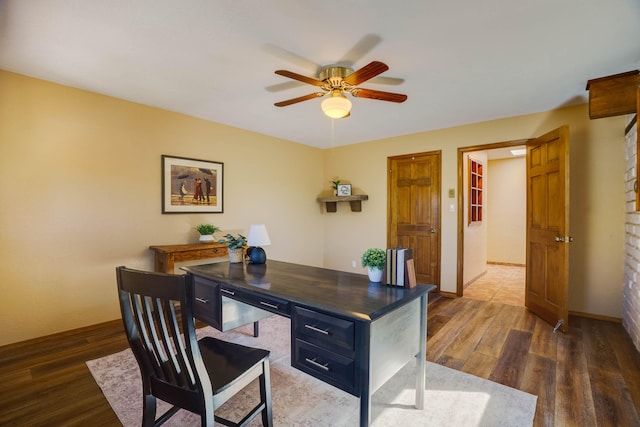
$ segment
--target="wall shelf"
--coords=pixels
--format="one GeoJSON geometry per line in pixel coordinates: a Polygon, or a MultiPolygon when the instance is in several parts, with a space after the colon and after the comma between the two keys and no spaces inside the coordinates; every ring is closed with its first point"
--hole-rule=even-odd
{"type": "Polygon", "coordinates": [[[362,208],[361,205],[361,201],[368,200],[368,195],[354,195],[350,196],[341,196],[319,197],[317,200],[325,204],[327,212],[337,212],[337,202],[350,202],[351,210],[353,212],[361,212],[362,208]]]}

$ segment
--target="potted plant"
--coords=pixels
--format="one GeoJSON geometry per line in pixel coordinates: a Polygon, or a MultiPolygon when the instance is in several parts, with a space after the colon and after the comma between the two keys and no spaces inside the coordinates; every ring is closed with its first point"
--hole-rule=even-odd
{"type": "Polygon", "coordinates": [[[337,190],[338,192],[338,186],[341,182],[341,180],[336,177],[334,179],[330,181],[332,184],[332,185],[334,192],[334,196],[336,196],[338,195],[337,190]]]}
{"type": "Polygon", "coordinates": [[[361,261],[362,267],[366,267],[368,271],[369,278],[371,282],[381,282],[383,270],[385,266],[386,260],[386,252],[384,249],[376,248],[369,248],[362,254],[361,261]]]}
{"type": "Polygon", "coordinates": [[[210,242],[214,240],[213,234],[221,230],[217,226],[210,224],[200,224],[194,228],[197,230],[200,235],[199,241],[204,242],[210,242]]]}
{"type": "Polygon", "coordinates": [[[235,263],[242,262],[244,249],[244,246],[246,246],[247,240],[245,236],[238,234],[237,237],[227,232],[223,239],[218,240],[218,243],[223,243],[227,245],[229,254],[230,262],[235,263]]]}

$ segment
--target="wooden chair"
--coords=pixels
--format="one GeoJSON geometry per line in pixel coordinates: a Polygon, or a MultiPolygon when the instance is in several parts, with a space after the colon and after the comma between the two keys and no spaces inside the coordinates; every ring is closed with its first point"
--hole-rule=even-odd
{"type": "Polygon", "coordinates": [[[214,420],[228,426],[245,426],[261,412],[263,426],[272,426],[272,415],[270,385],[269,351],[240,345],[209,337],[196,340],[192,308],[193,300],[193,286],[186,276],[147,272],[117,267],[116,272],[122,318],[130,346],[138,362],[142,376],[143,388],[143,427],[161,425],[181,408],[200,415],[202,426],[214,427],[214,420]],[[242,420],[236,423],[214,415],[216,409],[248,384],[259,377],[260,401],[242,420]],[[156,419],[156,397],[173,405],[171,409],[156,419]]]}

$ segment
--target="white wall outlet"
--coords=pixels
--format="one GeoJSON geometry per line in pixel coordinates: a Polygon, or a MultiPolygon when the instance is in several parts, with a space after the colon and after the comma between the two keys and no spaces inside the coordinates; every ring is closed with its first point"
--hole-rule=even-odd
{"type": "Polygon", "coordinates": [[[356,268],[356,261],[354,260],[352,260],[351,265],[352,263],[352,268],[356,268]]]}

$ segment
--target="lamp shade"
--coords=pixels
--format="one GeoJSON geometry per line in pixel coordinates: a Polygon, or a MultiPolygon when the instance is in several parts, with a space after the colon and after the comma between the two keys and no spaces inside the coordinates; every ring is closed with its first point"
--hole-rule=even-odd
{"type": "Polygon", "coordinates": [[[271,244],[271,243],[265,224],[251,224],[250,228],[247,242],[248,246],[266,246],[271,244]]]}
{"type": "Polygon", "coordinates": [[[328,116],[332,118],[341,118],[347,116],[350,112],[352,104],[347,98],[338,91],[334,91],[331,97],[326,99],[321,103],[321,107],[324,113],[328,116]]]}

